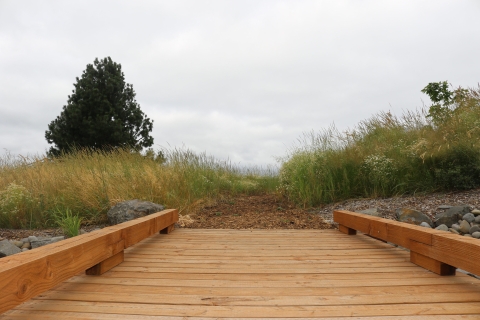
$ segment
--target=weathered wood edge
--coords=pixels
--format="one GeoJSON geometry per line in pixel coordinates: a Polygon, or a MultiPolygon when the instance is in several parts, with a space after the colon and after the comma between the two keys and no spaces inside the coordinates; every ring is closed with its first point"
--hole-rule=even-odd
{"type": "Polygon", "coordinates": [[[353,234],[353,231],[359,231],[378,239],[399,245],[408,249],[412,252],[410,261],[438,274],[445,275],[450,275],[454,274],[453,268],[459,268],[480,276],[480,241],[476,239],[468,238],[443,231],[431,229],[405,223],[348,211],[344,210],[336,210],[333,214],[335,222],[339,223],[339,231],[348,234],[353,234]]]}
{"type": "Polygon", "coordinates": [[[48,290],[75,275],[99,264],[98,270],[104,270],[114,262],[119,262],[119,253],[142,240],[173,225],[179,218],[177,209],[169,209],[127,222],[68,239],[39,248],[0,259],[0,314],[33,297],[48,290]],[[114,260],[108,260],[115,256],[114,260]]]}

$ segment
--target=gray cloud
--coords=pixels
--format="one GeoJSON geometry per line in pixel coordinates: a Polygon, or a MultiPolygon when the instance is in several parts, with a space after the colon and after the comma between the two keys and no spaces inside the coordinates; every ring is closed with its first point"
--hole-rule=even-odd
{"type": "Polygon", "coordinates": [[[157,145],[181,145],[245,164],[271,164],[304,132],[325,127],[334,122],[340,129],[350,127],[377,112],[390,109],[396,114],[419,107],[426,97],[419,92],[428,82],[448,80],[454,85],[475,86],[479,80],[476,68],[480,42],[476,41],[476,30],[480,29],[478,17],[480,7],[476,1],[293,1],[146,1],[138,2],[116,1],[7,1],[0,1],[0,148],[23,154],[44,152],[48,147],[43,135],[47,126],[62,110],[77,78],[94,58],[110,56],[122,65],[128,83],[132,83],[143,111],[155,121],[153,135],[157,145]]]}

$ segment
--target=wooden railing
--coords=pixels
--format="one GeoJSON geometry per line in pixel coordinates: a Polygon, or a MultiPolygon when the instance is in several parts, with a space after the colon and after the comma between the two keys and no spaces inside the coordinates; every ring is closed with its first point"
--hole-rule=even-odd
{"type": "Polygon", "coordinates": [[[371,216],[363,214],[346,211],[334,211],[334,221],[339,224],[339,230],[344,233],[351,235],[355,235],[357,230],[380,240],[396,244],[410,250],[410,261],[424,268],[441,275],[454,275],[457,267],[476,275],[480,275],[480,240],[461,236],[447,232],[371,216]]]}
{"type": "Polygon", "coordinates": [[[178,210],[172,209],[152,214],[147,216],[55,243],[39,248],[0,259],[0,314],[31,298],[84,271],[89,275],[100,275],[122,262],[124,249],[129,247],[158,232],[167,234],[173,230],[174,223],[178,221],[178,210]]]}

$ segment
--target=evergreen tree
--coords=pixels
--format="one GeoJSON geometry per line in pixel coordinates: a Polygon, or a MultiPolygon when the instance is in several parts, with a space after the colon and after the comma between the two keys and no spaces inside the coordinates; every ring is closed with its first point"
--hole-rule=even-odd
{"type": "Polygon", "coordinates": [[[76,148],[89,148],[94,150],[123,147],[131,148],[138,151],[145,147],[150,147],[153,143],[153,138],[149,135],[153,127],[153,122],[141,111],[140,106],[135,99],[135,93],[131,84],[126,84],[120,64],[114,62],[110,57],[101,60],[95,59],[94,65],[88,64],[80,79],[76,78],[76,83],[72,95],[68,96],[68,102],[59,116],[48,125],[48,130],[44,133],[48,144],[54,144],[48,152],[50,156],[56,156],[64,152],[69,152],[76,148]]]}

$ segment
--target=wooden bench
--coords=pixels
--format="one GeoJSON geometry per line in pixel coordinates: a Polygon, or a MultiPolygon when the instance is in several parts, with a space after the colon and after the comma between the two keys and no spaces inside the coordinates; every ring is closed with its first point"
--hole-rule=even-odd
{"type": "Polygon", "coordinates": [[[480,275],[480,240],[453,234],[448,232],[432,229],[395,221],[343,210],[334,211],[334,221],[339,224],[339,231],[349,235],[354,235],[359,231],[382,241],[393,243],[410,250],[410,261],[439,275],[455,275],[456,267],[476,275],[480,275]]]}
{"type": "Polygon", "coordinates": [[[89,275],[100,275],[124,261],[123,250],[156,233],[168,233],[173,231],[174,223],[178,221],[178,209],[169,209],[127,222],[68,239],[39,248],[0,259],[0,314],[76,275],[84,271],[89,275]]]}

